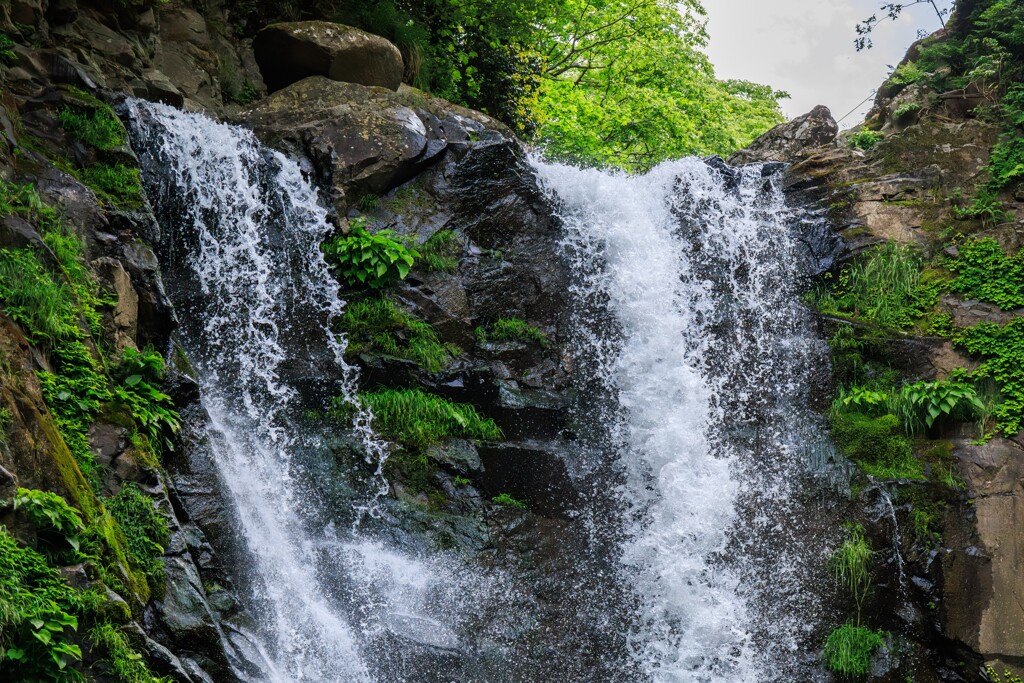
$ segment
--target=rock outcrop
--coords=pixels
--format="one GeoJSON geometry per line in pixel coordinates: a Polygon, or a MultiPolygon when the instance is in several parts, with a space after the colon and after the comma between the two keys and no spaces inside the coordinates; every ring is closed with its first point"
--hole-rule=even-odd
{"type": "Polygon", "coordinates": [[[806,114],[775,127],[758,138],[750,145],[732,155],[729,159],[730,164],[744,164],[756,161],[765,162],[786,162],[798,157],[806,149],[817,148],[830,144],[835,138],[839,130],[838,126],[827,107],[819,105],[806,114]]]}
{"type": "Polygon", "coordinates": [[[324,21],[306,21],[272,24],[259,32],[253,42],[255,57],[268,89],[273,92],[310,76],[322,76],[332,80],[397,90],[402,81],[404,68],[402,56],[398,48],[383,38],[348,26],[324,21]]]}

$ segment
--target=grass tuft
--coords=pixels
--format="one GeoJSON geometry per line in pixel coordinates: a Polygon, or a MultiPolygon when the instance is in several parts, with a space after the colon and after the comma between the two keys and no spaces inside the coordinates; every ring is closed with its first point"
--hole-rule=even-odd
{"type": "Polygon", "coordinates": [[[831,671],[846,676],[863,676],[870,672],[870,661],[876,650],[884,644],[885,632],[877,631],[848,623],[833,630],[827,638],[823,654],[826,665],[831,671]]]}

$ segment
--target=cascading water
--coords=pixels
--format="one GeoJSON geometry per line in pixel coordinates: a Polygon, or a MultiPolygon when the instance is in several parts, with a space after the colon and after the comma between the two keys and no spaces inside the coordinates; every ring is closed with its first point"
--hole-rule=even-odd
{"type": "Polygon", "coordinates": [[[536,163],[541,182],[553,193],[566,229],[565,245],[575,270],[577,354],[591,357],[590,372],[600,379],[611,399],[603,417],[608,442],[615,444],[621,484],[618,494],[625,510],[619,581],[634,588],[637,609],[629,637],[630,656],[644,679],[658,681],[767,681],[786,677],[778,655],[796,649],[804,621],[813,610],[813,593],[800,587],[813,575],[804,559],[814,552],[793,552],[791,485],[801,473],[800,430],[814,431],[802,416],[809,369],[822,358],[796,291],[802,265],[793,218],[767,166],[734,170],[693,158],[661,165],[645,176],[635,177],[536,163]]]}
{"type": "MultiPolygon", "coordinates": [[[[563,249],[574,269],[574,329],[579,383],[600,389],[578,408],[580,424],[592,424],[573,469],[580,480],[603,490],[571,513],[588,536],[578,560],[601,576],[574,584],[582,592],[557,615],[558,633],[533,621],[529,583],[495,570],[484,572],[441,550],[414,559],[361,533],[329,522],[299,454],[320,448],[323,435],[303,415],[333,394],[354,398],[356,374],[343,360],[344,340],[330,331],[343,303],[318,247],[332,226],[296,162],[261,146],[251,132],[161,105],[130,101],[128,105],[151,200],[162,218],[161,257],[170,296],[179,315],[181,343],[197,372],[216,452],[215,463],[253,564],[246,587],[266,642],[261,677],[271,681],[540,681],[574,666],[560,661],[547,668],[549,651],[577,652],[585,638],[599,672],[576,669],[566,680],[751,683],[785,679],[788,669],[778,663],[799,647],[805,624],[815,609],[812,536],[796,537],[794,520],[806,516],[790,494],[804,466],[800,444],[814,439],[816,426],[804,414],[809,373],[822,357],[796,292],[803,265],[794,222],[770,167],[727,168],[692,159],[668,163],[639,178],[537,163],[536,172],[555,198],[564,229],[563,249]]],[[[387,450],[369,428],[369,415],[358,413],[354,432],[371,461],[381,461],[387,450]]],[[[371,505],[381,479],[356,484],[352,507],[371,505]]]]}
{"type": "MultiPolygon", "coordinates": [[[[169,293],[179,313],[181,342],[197,372],[216,450],[216,464],[254,561],[259,604],[257,611],[271,640],[267,678],[273,681],[353,681],[370,680],[358,651],[356,635],[330,597],[318,572],[313,539],[307,533],[299,507],[300,492],[294,477],[292,458],[301,441],[290,415],[301,389],[282,377],[285,363],[296,361],[285,350],[288,339],[308,339],[310,375],[334,375],[338,393],[353,396],[353,375],[342,359],[343,342],[329,332],[329,322],[340,312],[341,300],[318,246],[330,229],[325,212],[294,161],[261,147],[251,132],[163,105],[129,101],[131,118],[151,193],[162,214],[176,217],[163,246],[171,262],[182,263],[181,274],[169,283],[169,293]]],[[[366,431],[364,418],[360,423],[369,449],[380,448],[366,431]]]]}

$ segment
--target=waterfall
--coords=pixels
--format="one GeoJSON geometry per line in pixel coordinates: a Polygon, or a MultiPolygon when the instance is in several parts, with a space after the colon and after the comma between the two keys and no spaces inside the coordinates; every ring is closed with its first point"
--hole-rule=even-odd
{"type": "MultiPolygon", "coordinates": [[[[161,250],[177,276],[168,280],[168,292],[178,312],[180,341],[196,371],[210,423],[219,478],[228,495],[254,566],[256,615],[271,641],[266,677],[273,682],[370,680],[353,631],[318,571],[316,543],[303,522],[303,497],[292,458],[302,442],[292,414],[303,387],[294,377],[334,377],[333,391],[353,397],[354,373],[343,361],[344,340],[330,332],[330,323],[341,311],[342,301],[318,246],[331,228],[313,190],[294,161],[261,146],[251,132],[164,105],[129,101],[131,123],[151,199],[164,220],[161,250]],[[295,347],[307,350],[308,356],[296,358],[295,347]]],[[[362,414],[356,425],[369,451],[380,453],[368,429],[368,416],[362,414]]]]}
{"type": "Polygon", "coordinates": [[[575,266],[576,355],[589,358],[589,372],[603,385],[610,402],[600,420],[619,470],[623,536],[619,551],[620,581],[633,589],[637,609],[629,637],[630,656],[646,680],[670,682],[768,681],[786,677],[780,662],[799,645],[801,615],[809,618],[813,597],[801,588],[811,552],[794,552],[792,484],[801,474],[800,432],[808,373],[822,355],[796,291],[803,266],[794,217],[773,177],[774,167],[754,166],[736,170],[692,158],[664,164],[641,177],[536,162],[539,177],[553,196],[565,227],[564,248],[575,266]]]}

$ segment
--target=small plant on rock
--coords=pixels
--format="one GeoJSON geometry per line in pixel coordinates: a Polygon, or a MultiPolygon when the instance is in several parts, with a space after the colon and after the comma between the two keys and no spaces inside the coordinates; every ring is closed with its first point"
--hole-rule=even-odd
{"type": "Polygon", "coordinates": [[[526,510],[528,505],[523,501],[516,498],[507,493],[502,493],[492,497],[492,502],[502,506],[526,510]]]}
{"type": "Polygon", "coordinates": [[[833,630],[827,638],[823,653],[823,659],[830,670],[845,676],[864,676],[870,671],[870,662],[876,650],[884,644],[885,633],[868,628],[847,623],[833,630]]]}
{"type": "Polygon", "coordinates": [[[883,134],[879,132],[870,130],[863,130],[851,135],[848,141],[850,146],[866,151],[873,147],[884,138],[883,134]]]}
{"type": "Polygon", "coordinates": [[[488,327],[481,326],[477,328],[475,333],[478,341],[482,343],[489,341],[502,341],[509,340],[532,341],[546,349],[549,344],[549,338],[538,327],[531,325],[518,318],[500,318],[488,327]]]}
{"type": "Polygon", "coordinates": [[[394,238],[391,230],[383,230],[373,233],[367,231],[365,217],[351,219],[348,234],[332,238],[323,243],[321,247],[327,259],[336,269],[345,285],[355,288],[369,287],[375,290],[405,279],[420,253],[406,246],[399,240],[394,238]]]}

